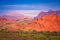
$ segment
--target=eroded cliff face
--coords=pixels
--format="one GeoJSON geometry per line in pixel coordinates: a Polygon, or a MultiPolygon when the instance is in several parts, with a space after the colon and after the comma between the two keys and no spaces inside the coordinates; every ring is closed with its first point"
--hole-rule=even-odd
{"type": "Polygon", "coordinates": [[[60,20],[59,16],[56,16],[56,15],[52,13],[53,14],[47,15],[37,20],[38,22],[39,23],[43,25],[44,31],[59,31],[60,29],[60,24],[59,20],[60,20]]]}

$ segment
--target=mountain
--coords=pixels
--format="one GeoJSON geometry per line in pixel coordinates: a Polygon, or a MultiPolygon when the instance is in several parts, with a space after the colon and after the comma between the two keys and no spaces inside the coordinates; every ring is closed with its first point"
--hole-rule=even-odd
{"type": "MultiPolygon", "coordinates": [[[[60,31],[60,14],[59,13],[60,13],[60,11],[51,11],[51,10],[47,12],[40,12],[44,14],[40,14],[36,17],[36,19],[34,20],[31,19],[32,18],[26,17],[20,20],[16,20],[15,22],[13,19],[12,21],[9,20],[4,23],[3,21],[2,21],[3,22],[3,25],[2,26],[3,26],[3,28],[9,28],[7,29],[8,31],[17,31],[17,30],[29,31],[29,32],[34,30],[36,30],[36,31],[50,31],[50,32],[53,32],[53,31],[60,31]],[[13,23],[10,23],[10,22],[13,22],[13,23]],[[40,15],[42,15],[41,17],[40,15]],[[7,22],[7,24],[6,23],[7,22]],[[59,15],[58,14],[59,14],[59,15]]],[[[6,20],[6,19],[3,19],[6,20]]],[[[12,15],[12,16],[14,16],[12,15]]],[[[7,16],[8,17],[8,16],[7,16]]],[[[0,27],[1,27],[1,26],[0,27]]]]}
{"type": "Polygon", "coordinates": [[[35,19],[40,18],[46,15],[50,15],[52,13],[58,15],[56,16],[60,16],[60,10],[56,11],[50,10],[47,12],[43,12],[43,11],[39,13],[36,17],[33,18],[35,19]]]}
{"type": "Polygon", "coordinates": [[[2,16],[2,17],[6,18],[10,20],[16,20],[25,18],[26,16],[23,15],[17,12],[13,11],[14,12],[9,12],[2,16]]]}

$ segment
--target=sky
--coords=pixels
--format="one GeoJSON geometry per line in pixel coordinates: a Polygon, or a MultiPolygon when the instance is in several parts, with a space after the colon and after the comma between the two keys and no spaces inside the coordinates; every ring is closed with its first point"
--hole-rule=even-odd
{"type": "Polygon", "coordinates": [[[0,0],[0,15],[2,15],[8,12],[9,11],[10,12],[15,11],[19,11],[26,15],[31,16],[31,17],[35,14],[36,15],[40,12],[38,11],[42,11],[53,10],[60,10],[60,0],[0,0]],[[26,10],[30,10],[31,11],[26,11],[26,10]],[[36,12],[36,10],[37,10],[37,11],[36,12]],[[32,13],[32,11],[33,11],[33,12],[32,13]],[[31,13],[30,14],[30,12],[31,12],[31,13]]]}

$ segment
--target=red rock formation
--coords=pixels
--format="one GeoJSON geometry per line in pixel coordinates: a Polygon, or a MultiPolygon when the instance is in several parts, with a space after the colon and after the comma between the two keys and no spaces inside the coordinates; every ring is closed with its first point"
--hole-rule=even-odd
{"type": "Polygon", "coordinates": [[[34,22],[38,23],[34,26],[36,26],[36,29],[35,30],[39,29],[40,26],[40,30],[45,31],[59,31],[60,29],[60,16],[56,16],[56,15],[52,13],[52,14],[41,17],[43,18],[39,18],[34,22]],[[40,25],[39,27],[37,26],[40,25]]]}

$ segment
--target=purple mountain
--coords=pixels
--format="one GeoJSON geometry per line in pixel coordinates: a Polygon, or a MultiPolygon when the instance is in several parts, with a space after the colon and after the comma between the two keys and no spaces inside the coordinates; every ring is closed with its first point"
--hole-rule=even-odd
{"type": "Polygon", "coordinates": [[[40,18],[46,15],[52,14],[52,13],[58,16],[60,16],[60,10],[58,11],[54,11],[50,10],[47,12],[43,12],[43,11],[39,13],[36,17],[33,18],[35,19],[40,18]]]}

